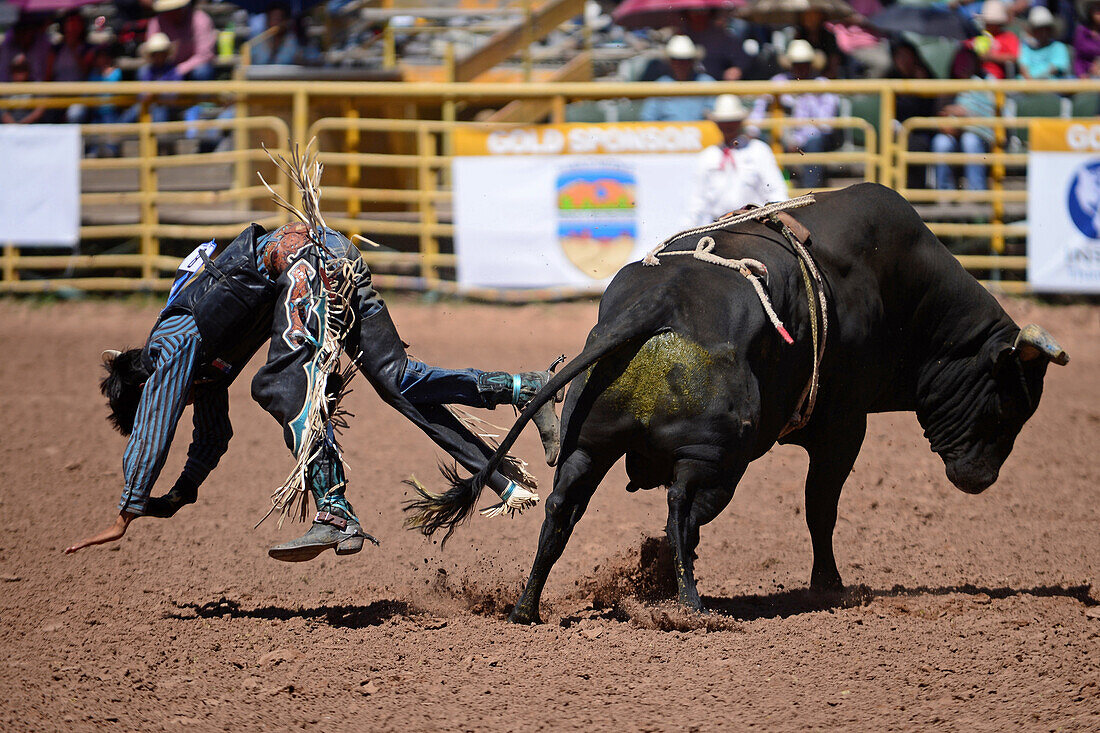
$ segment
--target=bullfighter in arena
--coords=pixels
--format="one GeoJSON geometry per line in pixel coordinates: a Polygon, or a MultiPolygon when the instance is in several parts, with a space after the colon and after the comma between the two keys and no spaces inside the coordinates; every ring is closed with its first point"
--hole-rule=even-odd
{"type": "MultiPolygon", "coordinates": [[[[66,552],[120,539],[135,516],[168,517],[197,498],[197,490],[225,452],[231,435],[227,389],[260,346],[270,341],[268,360],[252,380],[252,397],[283,426],[284,438],[298,461],[289,479],[273,496],[272,508],[285,517],[296,503],[304,520],[311,494],[318,512],[304,536],[269,549],[269,556],[282,561],[308,561],[330,547],[339,555],[357,553],[368,538],[345,494],[346,480],[334,429],[343,424],[338,400],[355,368],[364,374],[383,399],[413,422],[467,470],[479,470],[493,450],[445,405],[457,404],[490,409],[500,404],[525,405],[549,379],[549,372],[512,373],[442,369],[410,359],[355,244],[325,226],[319,212],[318,167],[309,176],[310,157],[295,157],[295,169],[288,171],[303,192],[305,213],[287,204],[302,220],[269,232],[252,224],[227,246],[203,244],[181,265],[167,302],[143,348],[103,353],[108,374],[101,386],[111,408],[110,420],[129,440],[123,461],[125,481],[117,519],[106,529],[69,547],[66,552]],[[194,433],[183,472],[166,495],[150,497],[186,404],[194,404],[194,433]],[[338,368],[341,350],[352,360],[349,368],[338,368]]],[[[493,478],[502,502],[493,513],[520,509],[536,500],[530,476],[517,461],[493,478]]],[[[540,426],[549,462],[557,454],[558,424],[551,405],[540,426]]]]}

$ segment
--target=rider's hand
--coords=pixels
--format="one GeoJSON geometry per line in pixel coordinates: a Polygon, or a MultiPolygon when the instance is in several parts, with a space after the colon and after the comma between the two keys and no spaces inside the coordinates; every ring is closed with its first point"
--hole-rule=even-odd
{"type": "Polygon", "coordinates": [[[116,541],[123,537],[130,522],[138,515],[122,511],[111,525],[95,535],[88,537],[65,549],[64,554],[71,554],[85,547],[116,541]]]}

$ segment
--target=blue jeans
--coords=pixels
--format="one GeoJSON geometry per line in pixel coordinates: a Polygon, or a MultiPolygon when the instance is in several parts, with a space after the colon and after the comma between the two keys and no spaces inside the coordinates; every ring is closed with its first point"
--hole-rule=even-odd
{"type": "MultiPolygon", "coordinates": [[[[982,154],[989,152],[989,147],[982,137],[971,131],[963,131],[958,139],[946,133],[937,133],[932,140],[932,151],[939,154],[959,152],[960,146],[963,153],[982,154]]],[[[985,190],[987,186],[986,166],[979,163],[966,163],[964,167],[964,175],[968,190],[985,190]]],[[[957,187],[951,164],[936,164],[935,169],[936,188],[940,190],[953,190],[957,187]]]]}
{"type": "Polygon", "coordinates": [[[487,407],[484,397],[477,388],[478,377],[483,371],[471,368],[455,370],[432,366],[409,358],[400,386],[401,394],[414,405],[447,404],[459,404],[474,407],[487,407]]]}

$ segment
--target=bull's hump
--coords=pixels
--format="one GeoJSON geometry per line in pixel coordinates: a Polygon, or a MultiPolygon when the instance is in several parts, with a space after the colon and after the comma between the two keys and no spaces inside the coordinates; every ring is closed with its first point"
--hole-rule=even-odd
{"type": "Polygon", "coordinates": [[[630,415],[647,428],[657,415],[697,415],[703,412],[717,394],[718,377],[716,370],[718,359],[703,346],[675,332],[664,332],[649,338],[627,363],[607,363],[606,367],[621,371],[608,387],[604,396],[630,415]]]}

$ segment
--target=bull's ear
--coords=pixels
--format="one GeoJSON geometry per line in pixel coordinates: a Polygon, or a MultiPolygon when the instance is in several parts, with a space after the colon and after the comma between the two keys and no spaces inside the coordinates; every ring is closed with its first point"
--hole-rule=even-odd
{"type": "Polygon", "coordinates": [[[1035,324],[1029,324],[1020,331],[1015,340],[1013,347],[1022,362],[1027,362],[1039,358],[1044,358],[1058,365],[1066,365],[1069,360],[1069,356],[1053,337],[1043,328],[1035,324]]]}

